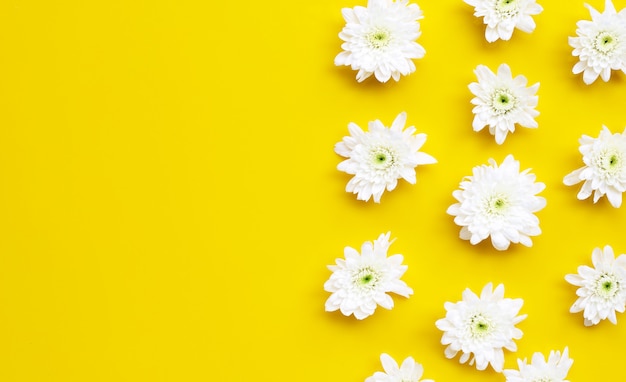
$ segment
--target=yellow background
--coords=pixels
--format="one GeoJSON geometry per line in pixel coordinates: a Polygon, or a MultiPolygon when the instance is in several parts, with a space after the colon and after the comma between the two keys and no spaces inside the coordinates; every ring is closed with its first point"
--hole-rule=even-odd
{"type": "MultiPolygon", "coordinates": [[[[510,42],[485,43],[483,22],[460,0],[423,0],[422,43],[427,52],[414,73],[397,83],[357,82],[351,69],[332,65],[340,50],[341,8],[365,5],[365,1],[254,2],[173,0],[43,1],[3,0],[0,4],[0,381],[361,381],[380,369],[379,353],[387,352],[399,361],[410,355],[425,366],[425,377],[439,381],[504,381],[504,376],[445,359],[434,322],[445,315],[444,301],[458,301],[465,287],[478,292],[486,282],[504,283],[506,296],[525,300],[518,353],[506,353],[505,368],[516,368],[516,359],[569,346],[574,363],[568,378],[573,381],[620,379],[626,331],[626,317],[585,329],[582,314],[568,314],[576,289],[563,280],[581,264],[589,264],[592,248],[610,243],[618,254],[626,251],[626,206],[615,210],[604,199],[597,204],[576,200],[577,187],[564,187],[562,177],[582,164],[577,143],[582,134],[597,136],[603,123],[616,132],[625,127],[626,76],[614,72],[610,82],[587,86],[570,71],[575,62],[566,38],[575,34],[577,20],[590,18],[581,1],[543,0],[534,34],[515,32],[510,42]],[[459,229],[445,212],[461,179],[490,157],[500,162],[510,152],[546,184],[547,207],[538,214],[543,232],[530,248],[514,246],[507,252],[496,252],[488,242],[475,246],[457,238],[459,229]],[[429,135],[423,150],[437,158],[439,163],[418,168],[418,184],[401,183],[395,191],[383,195],[382,204],[363,203],[343,190],[350,176],[335,170],[341,158],[332,151],[352,120],[364,128],[377,117],[388,125],[400,111],[408,112],[408,124],[429,135]],[[364,321],[324,311],[326,266],[342,255],[344,246],[357,247],[389,230],[396,239],[390,253],[403,253],[409,269],[403,278],[416,293],[408,299],[393,296],[397,306],[391,311],[380,309],[364,321]],[[495,70],[504,61],[531,83],[540,82],[538,129],[519,129],[500,147],[487,132],[473,133],[469,83],[476,80],[472,70],[481,63],[495,70]]],[[[599,10],[605,8],[602,0],[587,0],[599,10]]],[[[618,10],[626,6],[626,0],[615,0],[618,10]]]]}

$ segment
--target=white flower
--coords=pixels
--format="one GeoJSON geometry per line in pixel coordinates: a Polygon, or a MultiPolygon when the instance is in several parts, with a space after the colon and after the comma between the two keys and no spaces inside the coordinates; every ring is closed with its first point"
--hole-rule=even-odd
{"type": "Polygon", "coordinates": [[[420,364],[415,362],[412,357],[407,357],[399,368],[397,362],[392,357],[387,354],[383,353],[380,358],[383,368],[386,372],[375,372],[373,376],[366,378],[364,382],[435,382],[430,379],[419,380],[421,379],[423,372],[423,366],[420,364]]]}
{"type": "Polygon", "coordinates": [[[606,195],[611,205],[616,208],[620,208],[622,201],[622,194],[626,189],[626,129],[621,133],[612,134],[608,127],[604,126],[597,139],[584,135],[579,140],[580,145],[579,150],[583,157],[584,166],[572,172],[564,177],[563,181],[565,185],[571,186],[583,181],[584,182],[577,196],[579,200],[587,199],[593,192],[593,200],[595,204],[602,196],[606,195]]]}
{"type": "Polygon", "coordinates": [[[584,325],[589,326],[598,324],[601,320],[608,319],[612,324],[617,324],[616,311],[621,313],[625,312],[626,296],[626,255],[622,254],[615,258],[612,247],[606,245],[603,250],[599,248],[595,248],[592,253],[592,261],[594,268],[583,266],[578,266],[578,274],[569,274],[565,276],[567,282],[579,287],[576,293],[579,297],[570,309],[571,314],[583,311],[584,325]]]}
{"type": "Polygon", "coordinates": [[[472,176],[468,176],[460,184],[461,190],[455,190],[452,195],[459,201],[448,208],[447,213],[455,217],[454,222],[461,227],[460,238],[464,240],[469,240],[474,245],[491,236],[491,241],[496,250],[506,250],[511,242],[520,243],[529,247],[533,245],[530,236],[540,235],[539,219],[533,213],[545,207],[546,201],[543,197],[535,196],[545,188],[545,183],[535,182],[535,175],[529,173],[529,168],[520,173],[520,163],[509,154],[498,168],[494,159],[489,159],[490,166],[484,165],[474,167],[472,176]]]}
{"type": "Polygon", "coordinates": [[[479,65],[474,71],[479,82],[470,83],[469,88],[475,96],[472,100],[474,117],[473,124],[474,131],[479,131],[488,125],[490,134],[495,135],[496,143],[503,144],[508,132],[515,132],[515,123],[528,128],[536,128],[539,124],[533,119],[540,114],[535,109],[538,103],[538,97],[536,93],[539,87],[539,82],[527,88],[527,79],[522,75],[518,75],[514,79],[508,64],[501,64],[496,75],[487,66],[479,65]]]}
{"type": "Polygon", "coordinates": [[[530,366],[526,359],[522,360],[518,359],[519,370],[507,369],[502,372],[506,378],[506,382],[569,382],[566,378],[569,370],[573,364],[573,360],[568,355],[568,349],[566,346],[562,354],[558,351],[551,351],[547,362],[542,354],[538,352],[534,353],[530,366]]]}
{"type": "Polygon", "coordinates": [[[358,70],[356,78],[359,83],[374,74],[376,79],[381,82],[387,82],[390,77],[398,81],[401,75],[408,75],[416,70],[412,59],[422,58],[425,54],[424,48],[415,41],[421,34],[419,20],[423,18],[422,12],[417,4],[409,4],[407,0],[369,0],[367,7],[357,6],[353,8],[343,8],[342,13],[346,23],[339,36],[344,42],[341,47],[344,50],[335,57],[335,65],[349,65],[354,70],[358,70]]]}
{"type": "Polygon", "coordinates": [[[621,10],[618,14],[611,0],[606,0],[604,13],[600,13],[588,4],[585,5],[590,10],[592,21],[582,20],[577,22],[576,37],[569,37],[569,44],[574,48],[572,54],[580,58],[573,68],[573,74],[583,73],[583,80],[585,84],[591,84],[600,76],[605,82],[609,80],[611,75],[611,70],[621,70],[626,72],[626,10],[621,10]]]}
{"type": "Polygon", "coordinates": [[[373,314],[378,305],[390,310],[394,305],[393,300],[386,292],[391,292],[408,298],[414,291],[399,279],[409,267],[402,265],[403,255],[397,254],[387,257],[387,251],[393,241],[389,241],[390,233],[380,235],[374,243],[366,242],[361,246],[361,256],[355,249],[348,246],[344,249],[345,259],[336,259],[336,265],[327,266],[333,273],[324,285],[325,291],[332,293],[325,303],[325,310],[330,312],[340,310],[342,314],[348,316],[352,314],[358,319],[363,319],[373,314]]]}
{"type": "Polygon", "coordinates": [[[334,149],[337,154],[347,158],[336,167],[340,170],[355,176],[346,185],[346,191],[357,194],[357,199],[367,201],[373,196],[374,202],[379,203],[384,190],[392,191],[396,187],[398,179],[402,178],[412,184],[416,184],[416,175],[415,168],[419,165],[437,163],[432,156],[419,151],[428,136],[422,133],[414,135],[416,131],[414,125],[404,129],[406,118],[406,113],[402,112],[395,119],[390,128],[385,127],[380,120],[376,120],[369,123],[369,131],[365,132],[353,122],[347,126],[351,135],[344,137],[342,141],[336,144],[334,149]]]}
{"type": "Polygon", "coordinates": [[[448,345],[445,351],[445,357],[454,358],[458,352],[462,352],[459,362],[464,363],[470,359],[469,365],[476,363],[477,370],[484,370],[490,364],[495,371],[501,372],[504,364],[504,357],[503,348],[512,351],[517,351],[517,346],[513,340],[521,339],[523,332],[514,326],[525,319],[527,315],[517,315],[523,304],[523,299],[516,299],[504,298],[504,287],[501,283],[492,292],[492,284],[488,283],[482,290],[480,298],[468,288],[463,293],[463,300],[456,303],[445,302],[444,306],[447,312],[446,317],[436,321],[436,327],[444,332],[441,341],[442,345],[448,345]]]}
{"type": "Polygon", "coordinates": [[[532,17],[542,12],[543,8],[533,0],[464,0],[464,2],[475,7],[475,11],[474,15],[477,17],[483,17],[483,21],[486,25],[485,36],[486,40],[491,43],[499,39],[506,40],[510,39],[515,28],[527,33],[531,33],[535,29],[536,25],[532,17]]]}

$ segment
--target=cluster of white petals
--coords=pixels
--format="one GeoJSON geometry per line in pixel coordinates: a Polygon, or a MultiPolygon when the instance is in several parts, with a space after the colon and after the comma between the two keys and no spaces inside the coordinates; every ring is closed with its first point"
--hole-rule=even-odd
{"type": "Polygon", "coordinates": [[[606,195],[608,200],[613,207],[620,208],[622,201],[622,193],[626,191],[626,129],[621,133],[613,133],[604,125],[597,139],[584,134],[579,140],[580,145],[579,150],[583,157],[584,166],[565,176],[563,180],[564,184],[569,186],[584,182],[577,196],[579,200],[587,199],[593,192],[593,202],[596,203],[601,197],[606,195]]]}
{"type": "Polygon", "coordinates": [[[574,48],[571,54],[580,58],[573,68],[573,74],[583,73],[583,80],[585,84],[591,84],[600,76],[604,82],[609,81],[612,70],[620,70],[626,73],[626,9],[622,9],[618,14],[611,0],[606,0],[604,13],[601,13],[588,4],[586,6],[590,12],[592,20],[581,20],[577,22],[576,37],[569,37],[569,45],[574,48]]]}
{"type": "Polygon", "coordinates": [[[542,353],[538,352],[534,353],[532,357],[531,364],[528,364],[526,359],[522,360],[518,358],[518,364],[519,370],[509,369],[502,371],[506,378],[506,382],[569,382],[566,378],[573,361],[569,356],[567,347],[566,346],[562,354],[558,351],[551,351],[548,358],[547,363],[542,353]]]}
{"type": "Polygon", "coordinates": [[[416,184],[416,173],[415,168],[419,165],[437,163],[434,157],[419,151],[426,141],[427,135],[422,133],[416,134],[415,126],[410,126],[404,129],[406,121],[406,113],[402,112],[395,119],[389,129],[379,120],[371,121],[368,126],[369,132],[364,132],[357,124],[351,123],[347,127],[351,135],[346,137],[335,145],[335,153],[347,158],[338,165],[338,169],[354,176],[347,184],[346,191],[357,194],[357,199],[367,201],[372,197],[375,203],[379,203],[384,190],[393,191],[397,185],[397,181],[401,178],[412,184],[416,184]]]}
{"type": "Polygon", "coordinates": [[[384,372],[376,372],[371,376],[365,379],[365,382],[435,382],[430,379],[419,380],[421,379],[423,372],[423,366],[415,361],[412,357],[407,357],[399,368],[397,362],[392,357],[385,353],[382,353],[380,357],[384,372]]]}
{"type": "Polygon", "coordinates": [[[511,38],[515,28],[527,33],[531,33],[537,27],[532,16],[541,13],[544,9],[534,0],[464,0],[464,2],[475,7],[474,15],[477,17],[483,17],[483,22],[486,26],[485,35],[486,40],[491,43],[499,39],[508,40],[511,38]]]}
{"type": "Polygon", "coordinates": [[[613,248],[607,244],[604,249],[595,248],[592,253],[593,268],[583,265],[578,267],[578,274],[568,274],[565,278],[568,283],[579,287],[576,293],[578,298],[570,309],[570,313],[577,313],[583,310],[584,326],[597,325],[601,320],[608,319],[612,324],[617,324],[616,312],[624,313],[626,305],[626,255],[622,254],[615,258],[613,248]]]}
{"type": "Polygon", "coordinates": [[[415,65],[412,60],[424,57],[425,49],[416,41],[421,34],[419,20],[423,18],[423,13],[417,4],[409,4],[407,0],[369,0],[367,7],[357,6],[353,8],[345,8],[341,10],[346,24],[338,36],[344,41],[341,46],[343,51],[336,56],[335,65],[339,66],[343,65],[350,66],[354,70],[358,70],[356,77],[358,83],[373,75],[379,82],[386,82],[391,78],[397,81],[403,76],[408,75],[416,70],[415,65]]]}
{"type": "Polygon", "coordinates": [[[528,168],[520,173],[520,163],[509,154],[499,167],[494,159],[489,159],[489,165],[483,165],[474,167],[472,176],[468,176],[460,184],[460,190],[453,191],[453,196],[458,202],[448,208],[447,213],[454,216],[454,222],[461,227],[460,238],[464,240],[468,240],[474,245],[489,237],[494,247],[498,250],[506,250],[511,243],[520,243],[529,247],[533,245],[530,236],[540,235],[539,219],[533,214],[545,207],[546,201],[543,197],[535,196],[545,188],[545,183],[535,182],[535,175],[530,173],[528,168]]]}
{"type": "Polygon", "coordinates": [[[391,310],[394,305],[393,299],[386,293],[391,292],[408,298],[414,291],[404,282],[400,279],[407,269],[407,265],[402,265],[403,257],[400,253],[387,257],[387,252],[393,241],[389,241],[390,233],[380,235],[378,239],[373,242],[365,242],[361,248],[361,254],[354,248],[347,246],[344,250],[345,259],[336,259],[336,265],[329,265],[328,268],[333,272],[324,285],[324,290],[332,293],[325,303],[325,310],[330,312],[338,310],[346,316],[353,315],[360,320],[372,315],[378,305],[391,310]]]}
{"type": "MultiPolygon", "coordinates": [[[[516,325],[528,316],[519,312],[525,302],[520,298],[504,298],[504,285],[487,283],[479,295],[468,288],[464,290],[460,301],[443,303],[447,314],[435,322],[436,327],[443,332],[441,340],[446,358],[453,359],[459,355],[459,362],[484,370],[490,367],[505,377],[507,382],[564,382],[573,363],[567,346],[561,351],[551,350],[547,358],[540,351],[533,354],[529,363],[527,358],[517,360],[518,369],[504,369],[504,350],[515,352],[523,332],[516,325]]],[[[532,247],[532,237],[541,234],[537,212],[546,207],[546,198],[537,195],[546,188],[529,169],[521,170],[519,161],[509,154],[500,165],[493,159],[472,169],[472,175],[464,177],[452,195],[456,201],[446,211],[460,228],[459,237],[475,245],[489,238],[494,248],[499,251],[507,250],[512,243],[532,247]]],[[[368,0],[367,5],[341,9],[346,24],[339,34],[342,50],[334,59],[335,66],[349,66],[357,72],[356,81],[361,82],[372,76],[379,82],[396,81],[416,71],[414,60],[425,57],[425,49],[416,41],[421,35],[422,9],[410,0],[368,0]]],[[[418,165],[437,163],[435,157],[420,151],[428,137],[413,126],[406,127],[407,115],[402,111],[387,128],[380,120],[369,121],[367,132],[351,121],[348,125],[349,135],[334,145],[334,151],[343,158],[336,169],[351,175],[345,190],[356,195],[357,200],[380,202],[383,192],[396,189],[399,178],[415,185],[418,165]]],[[[362,244],[360,251],[349,246],[344,247],[344,258],[338,258],[327,268],[332,272],[323,289],[330,294],[325,303],[325,310],[362,320],[374,314],[379,305],[387,310],[394,307],[393,293],[408,298],[414,291],[401,279],[408,268],[401,254],[387,255],[392,242],[389,232],[362,244]]],[[[537,128],[539,82],[529,86],[527,78],[522,75],[513,76],[511,68],[503,62],[495,73],[486,65],[478,65],[474,71],[477,80],[468,85],[472,94],[473,130],[477,132],[486,128],[500,146],[517,127],[537,128]]],[[[576,36],[567,39],[578,61],[571,71],[582,75],[584,83],[589,85],[599,78],[607,82],[614,70],[626,73],[626,8],[618,12],[611,0],[606,0],[603,13],[586,4],[592,19],[577,21],[576,36]]],[[[592,266],[580,265],[577,274],[566,274],[565,280],[576,287],[577,298],[569,313],[583,312],[584,326],[593,326],[604,320],[617,324],[617,314],[626,311],[626,253],[616,257],[610,245],[592,251],[592,266]]],[[[570,186],[583,182],[576,198],[583,200],[593,195],[594,204],[605,195],[613,207],[620,208],[626,187],[626,131],[614,134],[604,125],[598,137],[582,136],[579,140],[583,166],[563,177],[564,184],[570,186]]],[[[511,39],[515,29],[531,34],[537,26],[533,17],[544,10],[537,0],[462,0],[474,8],[474,16],[481,18],[485,26],[485,38],[489,43],[511,39]]],[[[389,354],[381,353],[380,358],[383,369],[366,378],[364,382],[435,382],[430,379],[421,380],[425,368],[409,356],[399,365],[389,354]]]]}
{"type": "Polygon", "coordinates": [[[445,357],[454,358],[458,352],[462,353],[459,362],[464,363],[468,361],[470,365],[476,364],[477,370],[485,370],[489,364],[496,372],[501,372],[504,364],[504,349],[511,351],[517,351],[517,346],[514,340],[520,339],[524,333],[514,326],[525,319],[526,315],[518,315],[523,303],[523,299],[516,299],[504,298],[504,287],[501,283],[492,291],[492,284],[488,283],[483,289],[479,297],[468,288],[462,294],[463,300],[456,303],[446,302],[444,306],[447,312],[445,318],[436,321],[437,328],[444,332],[441,341],[442,345],[448,345],[445,350],[445,357]]]}
{"type": "Polygon", "coordinates": [[[529,128],[537,128],[538,125],[534,118],[540,113],[535,109],[538,103],[537,91],[540,83],[536,83],[530,87],[526,87],[527,81],[526,76],[520,75],[513,78],[510,68],[507,64],[501,64],[497,71],[497,75],[484,65],[479,65],[474,71],[479,82],[470,83],[469,88],[475,97],[470,101],[474,106],[473,111],[474,115],[473,126],[474,131],[479,131],[488,125],[490,134],[495,136],[496,144],[502,144],[509,132],[514,132],[516,124],[529,128]]]}

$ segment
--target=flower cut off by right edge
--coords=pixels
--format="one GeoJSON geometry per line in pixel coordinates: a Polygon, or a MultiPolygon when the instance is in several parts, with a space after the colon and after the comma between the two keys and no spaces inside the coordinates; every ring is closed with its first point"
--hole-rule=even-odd
{"type": "Polygon", "coordinates": [[[578,298],[570,309],[571,314],[583,311],[584,325],[589,326],[596,325],[602,320],[608,319],[612,324],[617,324],[616,312],[624,313],[626,306],[626,255],[622,254],[615,258],[613,248],[607,244],[604,249],[595,248],[592,253],[592,260],[593,268],[583,265],[578,267],[578,274],[569,274],[565,276],[566,282],[579,287],[576,293],[578,298]]]}
{"type": "Polygon", "coordinates": [[[597,139],[584,134],[579,140],[580,145],[579,150],[583,157],[584,166],[565,176],[563,180],[564,184],[569,186],[584,182],[577,196],[578,200],[585,200],[593,194],[594,204],[602,197],[606,195],[610,204],[617,209],[622,205],[622,195],[626,188],[626,129],[621,133],[613,133],[604,125],[597,139]]]}
{"type": "Polygon", "coordinates": [[[592,84],[599,77],[606,82],[610,79],[612,70],[620,70],[626,74],[626,8],[617,12],[611,0],[606,0],[604,13],[600,13],[590,5],[586,5],[590,12],[592,20],[581,20],[577,22],[576,37],[569,37],[569,45],[574,48],[572,52],[573,56],[579,57],[579,61],[574,66],[572,70],[574,74],[583,73],[583,82],[588,85],[592,84]]]}

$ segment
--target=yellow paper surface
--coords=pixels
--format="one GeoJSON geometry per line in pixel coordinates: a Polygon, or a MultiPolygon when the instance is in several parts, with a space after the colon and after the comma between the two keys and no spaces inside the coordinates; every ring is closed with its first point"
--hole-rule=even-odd
{"type": "MultiPolygon", "coordinates": [[[[590,262],[593,248],[611,244],[617,253],[626,253],[626,212],[601,202],[577,201],[578,187],[564,187],[562,177],[582,165],[577,142],[582,134],[597,136],[603,124],[616,133],[625,127],[626,77],[614,71],[610,82],[587,86],[570,71],[575,62],[566,38],[575,34],[577,20],[590,18],[581,1],[544,0],[534,33],[515,32],[511,41],[487,44],[482,23],[462,0],[421,0],[424,59],[416,61],[417,71],[397,83],[355,82],[355,71],[332,64],[340,49],[341,9],[366,2],[332,1],[290,2],[127,1],[6,1],[0,2],[0,381],[361,381],[381,368],[378,355],[385,351],[399,361],[410,355],[425,366],[424,377],[438,381],[497,382],[505,378],[491,370],[483,371],[445,358],[435,321],[445,316],[444,301],[459,301],[465,287],[478,292],[487,282],[504,283],[506,297],[523,298],[527,319],[518,325],[524,332],[517,353],[505,352],[505,368],[516,368],[516,359],[569,347],[574,363],[568,378],[573,381],[619,379],[623,345],[626,340],[626,317],[585,329],[582,314],[568,314],[577,289],[566,283],[563,276],[590,262]],[[515,244],[506,252],[496,252],[488,242],[473,246],[457,237],[459,229],[445,212],[461,179],[490,158],[500,162],[510,153],[546,184],[547,207],[538,214],[543,232],[529,249],[515,244]],[[380,204],[362,202],[343,190],[350,177],[335,169],[341,158],[332,151],[352,121],[363,127],[376,118],[388,125],[401,110],[408,113],[408,123],[429,136],[423,150],[438,159],[438,164],[419,167],[416,186],[402,181],[394,192],[384,194],[380,204]],[[408,299],[396,297],[393,311],[381,309],[364,321],[324,311],[326,270],[348,245],[354,248],[388,230],[396,240],[390,253],[402,253],[409,268],[403,279],[416,293],[408,299]],[[473,133],[469,83],[475,81],[474,68],[481,63],[495,70],[503,61],[532,84],[540,81],[538,129],[519,129],[499,147],[487,132],[473,133]]],[[[605,8],[601,0],[588,0],[598,10],[605,8]]],[[[618,10],[626,6],[626,1],[615,0],[618,10]]]]}

